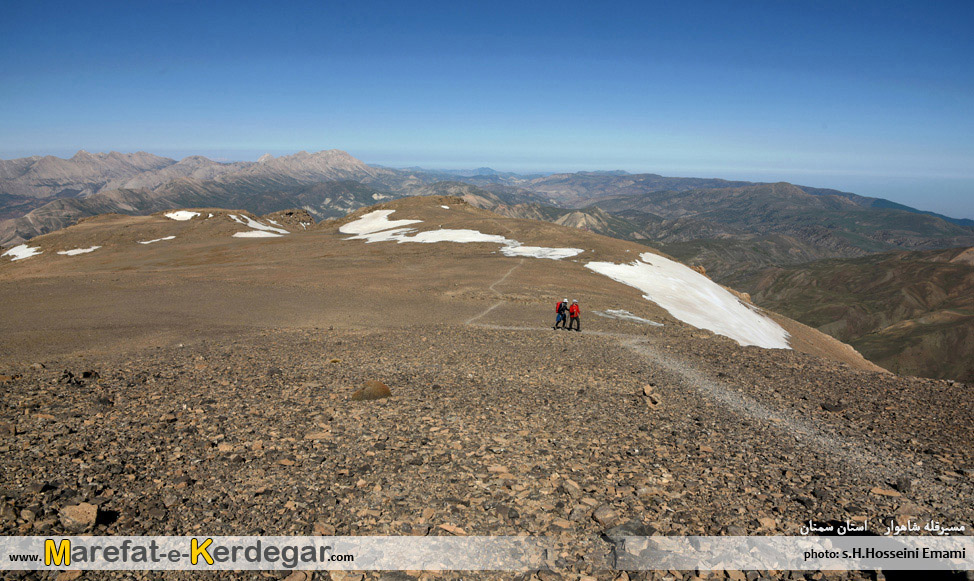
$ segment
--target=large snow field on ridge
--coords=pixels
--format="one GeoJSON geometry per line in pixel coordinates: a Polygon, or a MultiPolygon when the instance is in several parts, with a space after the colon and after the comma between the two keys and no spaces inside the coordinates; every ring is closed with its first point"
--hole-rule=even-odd
{"type": "Polygon", "coordinates": [[[396,210],[378,210],[369,213],[354,221],[340,227],[338,231],[348,234],[356,234],[346,240],[362,239],[369,243],[377,242],[420,243],[452,242],[459,243],[470,243],[474,242],[495,243],[503,245],[501,252],[508,256],[527,256],[539,258],[558,259],[574,256],[582,252],[582,249],[568,248],[523,247],[520,242],[499,235],[492,235],[469,229],[440,229],[418,232],[412,235],[416,230],[404,226],[423,222],[419,220],[389,220],[388,217],[396,210]]]}
{"type": "Polygon", "coordinates": [[[589,262],[585,266],[593,271],[644,292],[644,298],[658,304],[676,318],[686,323],[733,339],[743,346],[752,345],[767,348],[790,349],[787,332],[774,321],[750,308],[729,292],[703,275],[682,264],[651,253],[642,253],[639,260],[629,264],[618,264],[607,262],[589,262]]]}

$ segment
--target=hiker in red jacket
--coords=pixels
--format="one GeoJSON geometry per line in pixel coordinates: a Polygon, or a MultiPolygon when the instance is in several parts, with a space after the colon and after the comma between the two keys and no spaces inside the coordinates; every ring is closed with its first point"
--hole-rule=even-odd
{"type": "Polygon", "coordinates": [[[580,332],[580,309],[577,300],[573,300],[571,305],[568,311],[570,319],[568,330],[572,330],[574,325],[576,331],[580,332]]]}
{"type": "Polygon", "coordinates": [[[553,329],[558,329],[560,323],[560,328],[566,329],[567,316],[569,308],[568,305],[568,299],[564,297],[563,301],[557,303],[556,308],[556,321],[553,329]]]}

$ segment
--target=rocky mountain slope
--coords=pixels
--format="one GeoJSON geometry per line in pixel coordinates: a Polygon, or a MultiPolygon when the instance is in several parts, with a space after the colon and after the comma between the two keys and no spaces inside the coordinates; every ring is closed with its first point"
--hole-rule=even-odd
{"type": "MultiPolygon", "coordinates": [[[[35,158],[5,162],[2,182],[15,185],[11,192],[27,183],[47,193],[39,175],[55,176],[57,184],[75,184],[80,190],[61,189],[58,195],[71,195],[36,207],[44,199],[3,193],[8,213],[31,212],[0,222],[0,244],[7,249],[39,235],[68,226],[85,217],[108,213],[143,215],[171,208],[207,207],[240,208],[259,215],[295,207],[305,210],[316,220],[341,217],[361,207],[404,196],[457,195],[470,204],[510,217],[542,220],[623,239],[643,242],[691,264],[702,266],[718,282],[755,293],[754,281],[768,269],[797,267],[820,259],[860,257],[892,250],[919,250],[974,246],[974,228],[965,221],[925,213],[886,201],[837,191],[782,184],[757,184],[617,172],[586,172],[540,176],[520,176],[490,171],[432,172],[416,168],[401,170],[370,166],[339,150],[279,157],[265,156],[253,163],[220,164],[198,156],[178,162],[141,154],[82,154],[70,160],[35,158]]],[[[923,354],[937,352],[925,326],[898,327],[895,335],[873,334],[866,352],[886,366],[907,342],[925,345],[908,358],[916,362],[893,365],[897,369],[936,374],[937,359],[921,361],[923,354]]],[[[870,313],[882,320],[899,320],[897,293],[910,293],[895,277],[890,283],[889,303],[873,302],[870,313]]],[[[838,318],[826,331],[859,324],[855,308],[838,311],[838,318]]],[[[801,314],[793,306],[787,311],[800,320],[818,322],[816,313],[801,314]]],[[[790,292],[785,286],[799,279],[786,276],[776,287],[776,296],[790,292]]],[[[846,286],[850,297],[870,291],[846,286]]],[[[947,340],[947,344],[965,341],[962,333],[947,340]]],[[[839,338],[853,340],[851,335],[839,334],[839,338]]]]}
{"type": "Polygon", "coordinates": [[[117,152],[91,154],[85,151],[80,151],[68,160],[51,156],[38,156],[9,160],[0,160],[0,194],[34,198],[67,197],[83,197],[100,191],[110,182],[134,177],[144,173],[159,170],[176,164],[175,160],[157,156],[144,152],[125,154],[117,152]]]}
{"type": "Polygon", "coordinates": [[[855,259],[818,261],[793,267],[769,269],[742,282],[757,303],[792,317],[853,345],[869,359],[886,368],[901,374],[974,381],[974,249],[968,247],[938,251],[883,253],[855,259]]]}
{"type": "Polygon", "coordinates": [[[81,218],[111,212],[136,215],[152,213],[163,209],[195,206],[241,208],[262,214],[293,207],[303,207],[320,219],[343,215],[354,209],[400,195],[405,190],[425,184],[424,178],[405,173],[371,167],[341,151],[329,150],[311,154],[304,152],[282,157],[263,156],[257,163],[219,164],[198,156],[129,178],[115,180],[87,196],[55,199],[21,216],[0,222],[0,245],[11,245],[73,223],[81,218]]]}
{"type": "Polygon", "coordinates": [[[397,199],[309,227],[298,214],[258,217],[245,212],[205,208],[143,216],[102,215],[29,241],[38,254],[0,263],[0,378],[6,395],[0,403],[0,531],[4,534],[230,534],[545,535],[558,545],[545,567],[562,576],[609,576],[613,529],[621,524],[648,534],[795,534],[808,520],[897,519],[935,518],[969,526],[974,522],[974,421],[966,385],[896,376],[878,370],[838,341],[773,313],[722,300],[697,305],[714,323],[731,316],[772,323],[787,331],[788,348],[760,348],[683,321],[686,313],[668,297],[598,272],[594,265],[654,264],[682,281],[681,294],[703,302],[699,290],[721,294],[705,278],[635,244],[548,223],[510,218],[470,206],[454,196],[397,199]],[[582,333],[551,330],[553,304],[567,294],[583,304],[582,333]],[[368,380],[387,384],[392,397],[358,402],[350,396],[368,380]]]}
{"type": "Polygon", "coordinates": [[[640,212],[670,220],[688,218],[760,236],[786,235],[829,251],[836,256],[847,256],[893,249],[919,249],[956,246],[974,242],[974,228],[956,224],[934,216],[901,210],[861,206],[844,196],[808,194],[800,187],[785,183],[752,185],[738,188],[653,193],[644,195],[615,197],[599,200],[598,206],[609,213],[640,212]]]}

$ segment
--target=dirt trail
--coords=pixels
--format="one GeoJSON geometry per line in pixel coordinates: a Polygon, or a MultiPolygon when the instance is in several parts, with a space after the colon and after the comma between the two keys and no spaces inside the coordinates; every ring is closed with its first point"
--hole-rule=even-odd
{"type": "MultiPolygon", "coordinates": [[[[893,481],[904,475],[924,480],[929,486],[928,490],[941,499],[951,499],[947,488],[934,482],[933,476],[922,467],[903,462],[897,457],[862,440],[854,440],[827,433],[792,412],[770,406],[744,394],[742,388],[717,379],[698,369],[663,352],[652,344],[653,340],[648,336],[605,331],[585,331],[586,335],[610,338],[618,341],[618,345],[638,354],[641,358],[672,377],[676,383],[691,389],[696,393],[735,414],[769,425],[788,439],[793,439],[797,444],[818,450],[837,462],[869,475],[878,481],[893,481]]],[[[503,294],[496,287],[504,283],[522,263],[524,258],[488,287],[500,300],[466,322],[465,325],[488,329],[527,332],[551,332],[551,327],[512,326],[476,322],[504,304],[503,294]]]]}
{"type": "MultiPolygon", "coordinates": [[[[502,283],[518,268],[523,264],[525,259],[521,258],[518,263],[513,266],[499,279],[489,286],[489,290],[500,297],[504,297],[502,293],[496,290],[495,286],[502,283]]],[[[465,325],[470,325],[506,302],[502,299],[480,313],[465,321],[465,325]]]]}

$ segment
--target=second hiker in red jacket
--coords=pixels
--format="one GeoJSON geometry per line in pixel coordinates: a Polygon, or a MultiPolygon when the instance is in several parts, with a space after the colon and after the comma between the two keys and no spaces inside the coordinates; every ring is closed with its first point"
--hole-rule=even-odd
{"type": "Polygon", "coordinates": [[[571,305],[569,309],[569,317],[570,319],[568,329],[572,330],[574,325],[574,330],[580,332],[580,309],[577,300],[573,300],[571,305]]]}

